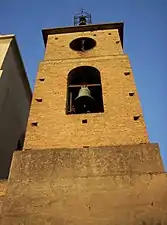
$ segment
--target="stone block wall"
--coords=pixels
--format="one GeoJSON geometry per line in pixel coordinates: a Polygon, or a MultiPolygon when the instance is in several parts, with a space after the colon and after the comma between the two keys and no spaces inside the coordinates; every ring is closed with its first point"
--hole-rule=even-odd
{"type": "Polygon", "coordinates": [[[21,152],[16,152],[13,159],[12,168],[9,180],[8,192],[4,200],[2,219],[2,225],[36,224],[59,225],[75,224],[104,225],[108,224],[127,225],[137,225],[141,224],[146,225],[165,225],[167,222],[167,205],[166,201],[167,195],[167,176],[164,172],[157,145],[146,144],[146,145],[113,147],[85,149],[72,149],[28,150],[21,152]]]}

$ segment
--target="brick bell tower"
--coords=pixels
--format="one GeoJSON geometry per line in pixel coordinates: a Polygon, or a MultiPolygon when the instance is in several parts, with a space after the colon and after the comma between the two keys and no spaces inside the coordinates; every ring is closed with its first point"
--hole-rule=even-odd
{"type": "Polygon", "coordinates": [[[158,145],[149,143],[146,129],[129,59],[123,51],[123,23],[91,24],[91,15],[83,12],[74,16],[74,26],[42,30],[46,49],[44,59],[39,66],[27,129],[24,150],[14,154],[6,195],[4,201],[2,213],[2,225],[34,224],[63,225],[69,224],[82,225],[154,225],[167,225],[167,180],[160,154],[158,145]]]}

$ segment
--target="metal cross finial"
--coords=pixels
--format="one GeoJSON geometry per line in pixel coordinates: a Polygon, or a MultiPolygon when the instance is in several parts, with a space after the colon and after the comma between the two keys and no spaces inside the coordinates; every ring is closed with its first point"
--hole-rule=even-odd
{"type": "Polygon", "coordinates": [[[83,14],[84,13],[84,9],[82,7],[81,9],[81,13],[83,14]]]}

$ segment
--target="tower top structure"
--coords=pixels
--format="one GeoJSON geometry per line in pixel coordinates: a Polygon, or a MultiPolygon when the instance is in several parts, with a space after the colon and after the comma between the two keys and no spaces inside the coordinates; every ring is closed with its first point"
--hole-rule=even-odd
{"type": "Polygon", "coordinates": [[[75,14],[74,19],[74,26],[78,26],[79,24],[79,26],[83,25],[92,24],[91,14],[84,11],[83,7],[80,12],[75,14]]]}

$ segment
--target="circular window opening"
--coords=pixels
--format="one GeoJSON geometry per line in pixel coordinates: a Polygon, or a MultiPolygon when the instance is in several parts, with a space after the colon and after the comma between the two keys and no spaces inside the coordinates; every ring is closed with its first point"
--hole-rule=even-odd
{"type": "Polygon", "coordinates": [[[94,39],[86,37],[81,37],[83,38],[78,38],[74,40],[70,43],[70,47],[72,50],[79,51],[86,51],[91,49],[95,47],[96,45],[96,41],[94,39]]]}

